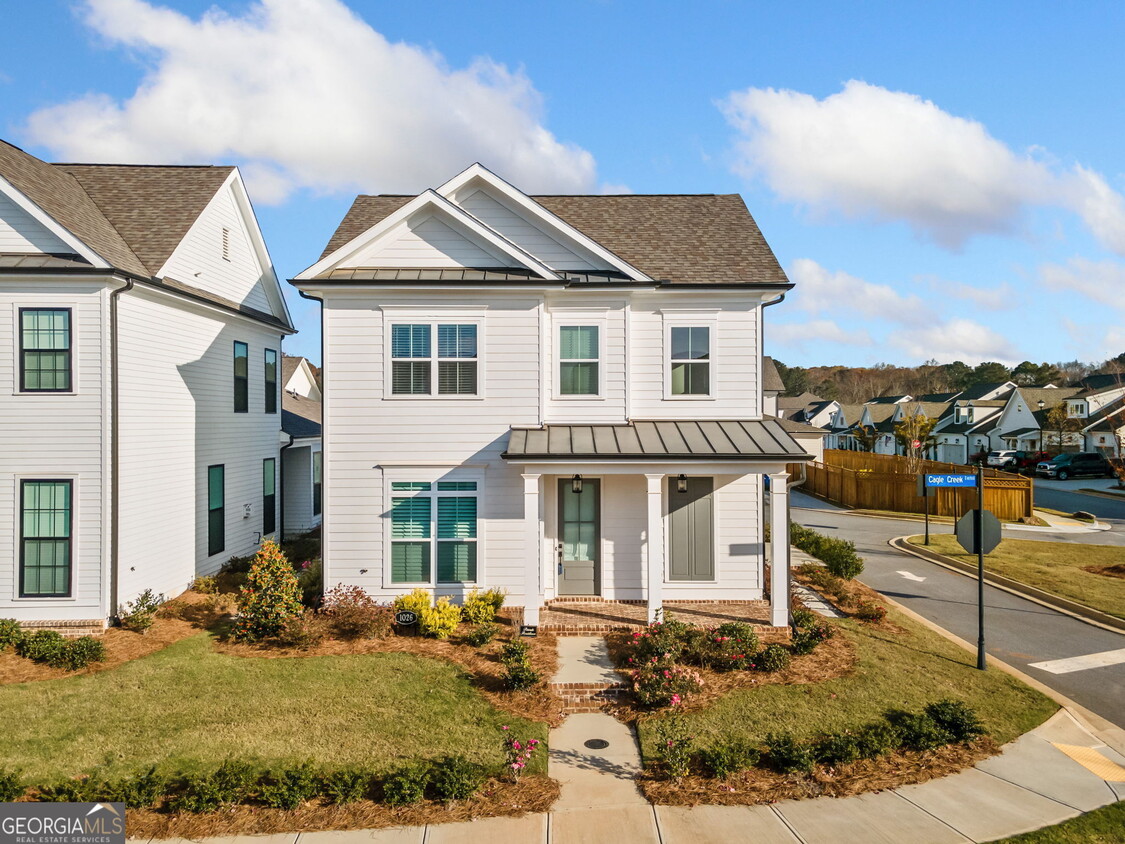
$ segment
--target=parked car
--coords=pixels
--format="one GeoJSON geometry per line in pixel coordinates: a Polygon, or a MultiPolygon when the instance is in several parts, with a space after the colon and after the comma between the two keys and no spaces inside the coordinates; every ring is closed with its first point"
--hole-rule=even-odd
{"type": "Polygon", "coordinates": [[[1104,477],[1115,477],[1114,471],[1108,460],[1102,454],[1091,452],[1082,453],[1065,453],[1058,455],[1049,461],[1040,462],[1036,468],[1036,475],[1063,480],[1076,476],[1085,475],[1104,477]]]}
{"type": "Polygon", "coordinates": [[[1014,464],[1015,456],[1018,453],[1014,450],[999,450],[989,452],[986,461],[986,466],[994,468],[1003,468],[1014,464]]]}
{"type": "Polygon", "coordinates": [[[1040,462],[1049,462],[1050,458],[1049,452],[1041,451],[1016,451],[1014,461],[1010,467],[1021,473],[1025,471],[1033,472],[1040,462]]]}

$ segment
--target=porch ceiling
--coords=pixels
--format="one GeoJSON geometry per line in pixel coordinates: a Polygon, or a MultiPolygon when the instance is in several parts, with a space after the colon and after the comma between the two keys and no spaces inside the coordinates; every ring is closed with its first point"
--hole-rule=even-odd
{"type": "Polygon", "coordinates": [[[725,420],[635,421],[629,424],[547,425],[540,428],[512,428],[503,457],[508,460],[527,461],[577,460],[702,461],[752,460],[757,461],[778,460],[796,462],[812,458],[775,419],[762,420],[725,420]]]}

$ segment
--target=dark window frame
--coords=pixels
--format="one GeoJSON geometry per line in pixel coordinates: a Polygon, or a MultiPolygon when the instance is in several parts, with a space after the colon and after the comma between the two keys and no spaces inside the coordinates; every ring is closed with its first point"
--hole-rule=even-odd
{"type": "Polygon", "coordinates": [[[73,340],[73,307],[19,307],[18,312],[18,323],[17,328],[19,348],[19,392],[35,394],[42,393],[74,393],[73,340]],[[38,312],[67,313],[67,346],[65,350],[45,349],[29,349],[25,347],[23,336],[23,322],[25,313],[39,313],[38,312]],[[41,388],[28,388],[27,383],[27,354],[45,351],[65,351],[67,362],[67,387],[47,389],[41,388]]]}
{"type": "Polygon", "coordinates": [[[263,537],[277,531],[277,509],[277,467],[276,458],[263,458],[263,537]],[[265,480],[267,464],[272,464],[272,492],[266,492],[265,480]]]}
{"type": "MultiPolygon", "coordinates": [[[[24,599],[56,599],[73,597],[74,565],[73,553],[74,549],[74,479],[66,478],[20,478],[19,507],[19,598],[24,599]],[[66,538],[68,549],[67,591],[63,593],[38,593],[28,594],[25,587],[26,563],[26,543],[29,538],[25,536],[24,529],[26,484],[66,484],[70,491],[70,504],[67,516],[67,534],[66,538]]],[[[31,540],[44,539],[48,537],[35,537],[31,540]]],[[[49,537],[50,539],[59,539],[59,537],[49,537]]]]}
{"type": "Polygon", "coordinates": [[[279,357],[276,350],[266,348],[264,352],[263,360],[264,364],[264,413],[269,414],[276,414],[278,409],[278,371],[279,357]],[[271,354],[273,358],[272,363],[273,369],[273,379],[270,378],[271,354]]]}
{"type": "Polygon", "coordinates": [[[323,487],[323,451],[314,451],[311,456],[312,490],[313,499],[312,504],[313,509],[312,512],[314,516],[321,515],[323,503],[322,497],[323,487]],[[320,469],[319,474],[317,471],[317,465],[319,461],[320,469]]]}
{"type": "Polygon", "coordinates": [[[208,556],[214,556],[225,551],[225,464],[214,464],[207,467],[207,502],[208,524],[208,556]],[[217,507],[211,507],[211,478],[213,469],[220,470],[219,478],[221,486],[220,490],[221,504],[217,507]],[[216,540],[216,524],[213,516],[215,512],[219,514],[217,525],[217,543],[216,540]]]}
{"type": "Polygon", "coordinates": [[[233,379],[233,404],[235,413],[249,413],[249,344],[243,341],[233,341],[232,371],[233,379]],[[238,363],[240,359],[239,347],[242,347],[241,359],[245,361],[246,367],[246,375],[238,375],[238,363]]]}

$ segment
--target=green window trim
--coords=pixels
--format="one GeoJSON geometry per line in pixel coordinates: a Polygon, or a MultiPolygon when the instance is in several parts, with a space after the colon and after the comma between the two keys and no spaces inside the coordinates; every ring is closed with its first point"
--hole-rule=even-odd
{"type": "Polygon", "coordinates": [[[263,535],[273,534],[277,529],[276,518],[276,492],[277,488],[276,467],[276,458],[265,458],[263,462],[263,535]]]}
{"type": "Polygon", "coordinates": [[[73,479],[27,479],[20,481],[20,530],[19,597],[24,598],[68,598],[72,596],[73,562],[73,479]]]}
{"type": "Polygon", "coordinates": [[[221,464],[208,466],[207,482],[208,528],[208,556],[213,556],[224,551],[225,547],[225,467],[221,464]]]}
{"type": "Polygon", "coordinates": [[[266,414],[276,414],[278,407],[278,355],[276,350],[270,349],[264,349],[264,410],[266,414]]]}
{"type": "Polygon", "coordinates": [[[392,492],[390,512],[391,582],[397,584],[423,584],[429,586],[460,583],[475,583],[477,578],[478,540],[478,514],[477,481],[441,481],[437,483],[396,481],[390,484],[392,492]]]}
{"type": "Polygon", "coordinates": [[[560,329],[559,356],[559,395],[570,396],[596,396],[600,394],[600,328],[595,325],[562,325],[560,329]]]}
{"type": "Polygon", "coordinates": [[[669,373],[670,378],[669,393],[673,396],[711,396],[711,352],[712,334],[710,326],[671,326],[669,333],[670,346],[669,355],[670,360],[669,373]]]}
{"type": "Polygon", "coordinates": [[[391,394],[401,396],[428,396],[479,395],[478,376],[479,357],[478,348],[478,326],[474,323],[396,323],[391,325],[391,394]]]}
{"type": "Polygon", "coordinates": [[[71,308],[19,308],[19,354],[19,391],[27,393],[70,393],[73,387],[72,312],[71,308]]]}
{"type": "Polygon", "coordinates": [[[233,404],[235,413],[247,413],[249,409],[249,359],[248,344],[241,341],[234,341],[233,348],[233,404]]]}

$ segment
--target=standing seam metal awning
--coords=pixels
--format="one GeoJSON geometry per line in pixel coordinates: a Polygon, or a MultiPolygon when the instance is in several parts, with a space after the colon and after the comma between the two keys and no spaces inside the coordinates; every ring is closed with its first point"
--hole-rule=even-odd
{"type": "Polygon", "coordinates": [[[635,421],[629,424],[547,425],[541,428],[512,428],[503,458],[511,460],[548,459],[595,459],[599,458],[653,460],[667,459],[688,460],[771,460],[804,461],[812,458],[776,420],[744,420],[706,421],[635,421]]]}

